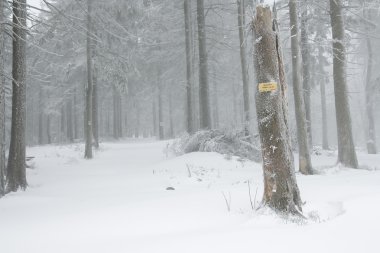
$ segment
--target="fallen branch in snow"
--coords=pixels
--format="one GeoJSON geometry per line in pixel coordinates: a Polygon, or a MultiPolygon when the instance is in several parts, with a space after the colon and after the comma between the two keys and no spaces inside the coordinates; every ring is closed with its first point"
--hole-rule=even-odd
{"type": "Polygon", "coordinates": [[[224,192],[222,190],[222,194],[225,200],[228,212],[232,211],[231,210],[231,196],[230,192],[228,192],[229,196],[228,200],[224,192]]]}

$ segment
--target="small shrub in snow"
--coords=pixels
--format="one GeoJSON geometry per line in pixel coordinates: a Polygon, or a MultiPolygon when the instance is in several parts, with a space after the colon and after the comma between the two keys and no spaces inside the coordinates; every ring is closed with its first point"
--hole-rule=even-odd
{"type": "Polygon", "coordinates": [[[193,152],[215,152],[226,155],[228,157],[232,156],[236,156],[257,162],[261,162],[261,152],[258,147],[250,142],[248,137],[244,135],[244,131],[234,131],[212,130],[204,130],[194,133],[196,134],[190,135],[186,134],[181,138],[173,143],[169,149],[175,154],[180,155],[193,152]]]}

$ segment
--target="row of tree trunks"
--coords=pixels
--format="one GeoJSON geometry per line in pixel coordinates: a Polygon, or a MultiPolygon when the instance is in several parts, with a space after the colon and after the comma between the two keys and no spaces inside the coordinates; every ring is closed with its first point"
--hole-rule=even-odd
{"type": "Polygon", "coordinates": [[[299,43],[300,41],[299,39],[297,15],[296,0],[290,0],[289,3],[290,23],[291,29],[291,42],[292,60],[293,88],[295,107],[296,117],[297,133],[297,137],[299,153],[299,171],[305,175],[309,175],[313,173],[312,170],[311,159],[309,150],[307,128],[306,118],[305,107],[302,85],[302,61],[299,43]]]}

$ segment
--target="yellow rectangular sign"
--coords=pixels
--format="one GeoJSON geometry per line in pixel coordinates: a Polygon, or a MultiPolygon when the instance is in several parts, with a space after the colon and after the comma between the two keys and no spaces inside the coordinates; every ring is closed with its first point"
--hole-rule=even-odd
{"type": "Polygon", "coordinates": [[[277,83],[275,82],[269,82],[267,83],[259,83],[259,91],[261,92],[265,92],[276,91],[277,89],[277,83]]]}

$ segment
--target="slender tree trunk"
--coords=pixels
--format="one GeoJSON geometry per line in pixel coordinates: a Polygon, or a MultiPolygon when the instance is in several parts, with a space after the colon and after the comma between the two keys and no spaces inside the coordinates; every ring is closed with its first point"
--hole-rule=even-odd
{"type": "Polygon", "coordinates": [[[44,136],[43,129],[43,115],[44,111],[43,96],[43,92],[41,84],[39,87],[39,91],[38,96],[39,96],[39,100],[38,121],[38,144],[41,145],[43,144],[43,134],[44,136]]]}
{"type": "Polygon", "coordinates": [[[156,88],[153,89],[152,98],[152,106],[153,122],[153,134],[156,138],[158,136],[157,119],[157,113],[156,92],[157,94],[156,88]]]}
{"type": "Polygon", "coordinates": [[[289,3],[290,23],[291,29],[291,44],[292,58],[293,80],[293,89],[295,104],[296,118],[297,132],[297,136],[299,152],[299,171],[303,174],[308,175],[312,174],[312,168],[308,142],[307,129],[305,107],[303,94],[302,89],[302,63],[301,54],[299,45],[299,41],[298,24],[297,17],[296,0],[290,0],[289,3]]]}
{"type": "Polygon", "coordinates": [[[173,108],[172,93],[172,89],[170,89],[168,90],[169,102],[169,138],[174,138],[174,131],[173,112],[173,108]]]}
{"type": "Polygon", "coordinates": [[[218,86],[216,70],[215,65],[213,68],[213,105],[214,103],[213,110],[213,125],[214,129],[218,129],[219,127],[219,111],[218,90],[218,86]]]}
{"type": "MultiPolygon", "coordinates": [[[[371,39],[369,36],[369,32],[367,27],[366,36],[366,40],[368,56],[367,59],[368,60],[367,65],[367,71],[365,91],[366,101],[366,111],[368,128],[367,131],[367,148],[368,154],[377,154],[375,123],[373,112],[373,93],[374,91],[372,81],[373,55],[372,44],[371,39]]],[[[371,20],[371,16],[369,12],[367,15],[369,20],[371,20]]],[[[363,9],[365,8],[363,5],[363,9]]],[[[367,11],[370,12],[370,10],[367,11]]]]}
{"type": "Polygon", "coordinates": [[[351,118],[347,93],[346,74],[345,63],[346,65],[346,55],[344,43],[345,36],[344,33],[344,26],[342,8],[342,0],[330,0],[330,13],[332,30],[333,44],[333,66],[334,86],[336,113],[338,139],[338,162],[350,168],[358,168],[358,163],[353,139],[351,122],[351,118]]]}
{"type": "Polygon", "coordinates": [[[5,31],[4,29],[5,21],[4,16],[5,18],[4,9],[4,1],[0,1],[0,197],[5,194],[5,164],[6,166],[5,155],[6,146],[5,141],[5,89],[4,66],[4,56],[5,52],[4,43],[4,35],[5,31]]]}
{"type": "MultiPolygon", "coordinates": [[[[96,68],[93,74],[93,85],[92,104],[92,114],[93,128],[94,146],[97,150],[99,147],[99,123],[98,100],[98,90],[97,77],[97,73],[96,68]]],[[[95,49],[92,50],[95,51],[95,49]]]]}
{"type": "Polygon", "coordinates": [[[303,1],[301,20],[301,45],[302,49],[303,75],[303,91],[305,106],[306,120],[308,140],[309,147],[311,150],[313,146],[312,143],[311,107],[311,83],[310,70],[311,72],[310,63],[310,48],[308,40],[308,29],[307,25],[308,11],[308,0],[303,1]]]}
{"type": "Polygon", "coordinates": [[[67,133],[68,141],[71,143],[75,142],[74,141],[73,124],[73,107],[72,109],[73,103],[71,99],[69,99],[66,104],[66,112],[67,118],[66,122],[67,126],[67,133]]]}
{"type": "Polygon", "coordinates": [[[92,101],[93,93],[93,89],[92,60],[92,29],[91,30],[92,24],[92,0],[87,0],[87,45],[86,44],[87,52],[87,85],[85,90],[86,92],[86,101],[85,124],[85,143],[86,141],[85,150],[85,159],[92,159],[93,155],[92,148],[93,127],[92,114],[93,106],[92,101]]]}
{"type": "Polygon", "coordinates": [[[74,90],[73,101],[73,117],[74,133],[74,139],[78,139],[78,135],[79,131],[78,128],[77,111],[78,106],[77,95],[77,90],[76,86],[74,90]]]}
{"type": "Polygon", "coordinates": [[[264,195],[263,202],[278,211],[288,213],[299,213],[301,210],[301,199],[295,175],[293,155],[291,149],[288,122],[288,115],[285,77],[277,25],[276,21],[272,19],[272,13],[269,7],[264,7],[260,5],[256,8],[256,16],[253,25],[254,34],[256,38],[262,38],[255,44],[255,65],[257,82],[256,95],[256,105],[263,160],[264,180],[264,195]]]}
{"type": "Polygon", "coordinates": [[[163,140],[165,138],[164,133],[164,127],[163,110],[163,100],[161,83],[160,72],[158,75],[157,86],[158,84],[158,113],[159,131],[159,140],[163,140]]]}
{"type": "Polygon", "coordinates": [[[211,120],[209,98],[209,94],[208,71],[208,59],[206,45],[206,30],[204,8],[204,0],[197,0],[197,14],[198,30],[199,52],[199,88],[200,110],[200,124],[201,129],[211,129],[211,120]]]}
{"type": "Polygon", "coordinates": [[[368,123],[367,146],[368,155],[369,154],[377,154],[376,139],[375,122],[373,114],[373,91],[371,79],[372,75],[372,71],[373,55],[371,41],[369,37],[366,38],[367,43],[368,57],[367,71],[366,86],[366,111],[368,123]]]}
{"type": "Polygon", "coordinates": [[[250,136],[250,108],[249,89],[249,85],[248,70],[246,58],[246,44],[244,28],[245,28],[245,15],[244,0],[237,0],[238,14],[238,25],[239,33],[240,51],[241,69],[242,73],[243,89],[243,100],[244,122],[244,129],[246,136],[250,136]]]}
{"type": "Polygon", "coordinates": [[[113,87],[113,136],[115,139],[119,139],[121,137],[119,131],[119,95],[118,90],[114,84],[113,87]]]}
{"type": "Polygon", "coordinates": [[[13,0],[13,48],[12,71],[12,85],[13,89],[12,102],[12,115],[11,138],[8,160],[7,177],[7,192],[16,191],[21,188],[21,189],[25,190],[27,186],[25,160],[25,131],[26,109],[26,0],[13,0]]]}
{"type": "Polygon", "coordinates": [[[327,106],[326,99],[325,82],[324,78],[321,78],[320,83],[321,100],[322,114],[322,147],[324,150],[328,150],[329,149],[328,136],[327,117],[327,106]]]}
{"type": "Polygon", "coordinates": [[[185,29],[186,51],[186,76],[187,80],[186,87],[186,99],[187,97],[186,106],[186,122],[187,131],[190,135],[194,132],[193,123],[193,101],[192,92],[194,84],[193,75],[193,66],[192,43],[192,34],[191,30],[192,25],[191,10],[191,0],[184,0],[184,5],[185,25],[185,29]]]}

